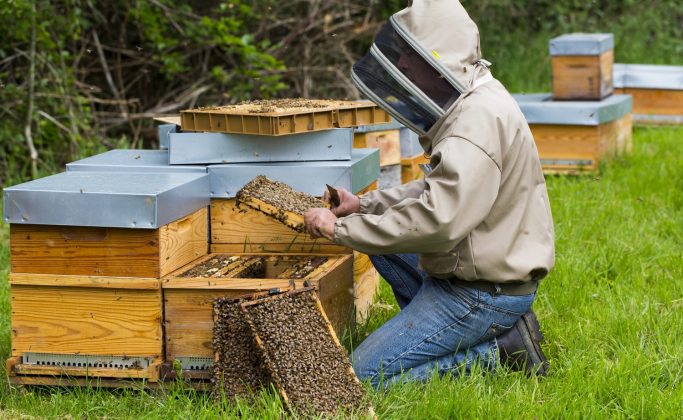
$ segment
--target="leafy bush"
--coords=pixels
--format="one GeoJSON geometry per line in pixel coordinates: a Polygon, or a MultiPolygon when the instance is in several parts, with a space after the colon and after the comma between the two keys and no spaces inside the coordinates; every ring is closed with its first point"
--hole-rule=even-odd
{"type": "MultiPolygon", "coordinates": [[[[112,147],[154,147],[156,139],[151,117],[199,105],[231,103],[247,99],[286,96],[356,98],[358,93],[348,77],[350,67],[368,48],[376,31],[388,16],[408,4],[403,0],[371,1],[274,0],[228,1],[114,0],[6,0],[0,10],[0,166],[0,186],[59,171],[66,162],[112,147]]],[[[683,65],[683,3],[678,0],[656,0],[652,2],[595,0],[558,2],[547,0],[466,0],[462,2],[480,27],[484,56],[494,63],[493,73],[513,91],[549,90],[550,68],[547,47],[549,38],[568,32],[614,32],[616,43],[616,61],[683,65]]]]}

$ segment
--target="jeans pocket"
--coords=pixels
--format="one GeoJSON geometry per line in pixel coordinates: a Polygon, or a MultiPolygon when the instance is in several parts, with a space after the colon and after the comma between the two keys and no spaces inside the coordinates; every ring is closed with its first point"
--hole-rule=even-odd
{"type": "Polygon", "coordinates": [[[488,341],[511,329],[515,324],[508,326],[499,324],[495,322],[492,322],[485,332],[480,336],[476,343],[480,343],[486,341],[488,341]]]}

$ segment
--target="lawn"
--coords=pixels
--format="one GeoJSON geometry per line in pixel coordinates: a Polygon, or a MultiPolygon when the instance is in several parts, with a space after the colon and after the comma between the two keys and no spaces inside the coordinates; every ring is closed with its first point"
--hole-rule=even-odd
{"type": "MultiPolygon", "coordinates": [[[[492,374],[437,378],[425,384],[398,385],[385,392],[369,392],[379,418],[463,418],[482,417],[505,418],[563,417],[592,418],[681,418],[683,409],[683,128],[636,128],[632,156],[605,163],[600,176],[552,177],[547,178],[555,224],[557,259],[555,268],[542,285],[535,307],[546,336],[545,350],[553,366],[548,378],[541,380],[502,370],[492,374]]],[[[147,417],[211,418],[216,417],[282,417],[282,404],[273,393],[264,392],[253,405],[216,404],[209,396],[172,386],[166,391],[69,389],[11,389],[3,373],[0,383],[0,419],[20,416],[147,417]]],[[[8,228],[4,226],[0,232],[0,359],[8,357],[10,344],[8,228]]],[[[385,283],[369,324],[358,331],[358,337],[378,326],[398,310],[385,283]]]]}

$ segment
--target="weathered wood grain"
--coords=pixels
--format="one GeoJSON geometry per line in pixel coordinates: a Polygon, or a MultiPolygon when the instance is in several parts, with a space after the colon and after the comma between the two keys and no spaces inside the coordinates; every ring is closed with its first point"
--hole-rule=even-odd
{"type": "Polygon", "coordinates": [[[10,247],[11,273],[22,273],[128,277],[158,278],[208,251],[207,238],[207,209],[203,208],[188,216],[158,229],[131,229],[11,224],[10,229],[10,247]]]}
{"type": "Polygon", "coordinates": [[[613,90],[612,72],[614,57],[613,50],[609,50],[599,55],[583,56],[552,56],[552,83],[553,99],[558,100],[599,100],[611,94],[613,90]]]}
{"type": "Polygon", "coordinates": [[[25,352],[65,354],[118,355],[139,356],[161,358],[163,353],[161,288],[144,290],[58,286],[11,284],[12,356],[18,356],[25,352]]]}
{"type": "Polygon", "coordinates": [[[616,89],[616,93],[633,95],[633,113],[645,115],[683,116],[683,90],[650,89],[628,88],[616,89]]]}

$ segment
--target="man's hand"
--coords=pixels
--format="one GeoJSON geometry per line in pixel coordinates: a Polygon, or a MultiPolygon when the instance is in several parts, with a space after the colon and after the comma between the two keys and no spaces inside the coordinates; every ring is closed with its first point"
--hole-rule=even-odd
{"type": "Polygon", "coordinates": [[[330,241],[334,241],[334,229],[337,218],[333,213],[333,212],[325,208],[312,208],[307,211],[304,216],[305,228],[306,230],[313,239],[324,237],[330,241]]]}
{"type": "MultiPolygon", "coordinates": [[[[336,217],[344,217],[354,213],[360,212],[360,201],[359,197],[343,188],[340,187],[335,189],[337,189],[339,196],[340,202],[339,206],[331,207],[330,210],[336,217]]],[[[329,192],[325,190],[323,197],[323,202],[331,204],[329,192]]]]}

